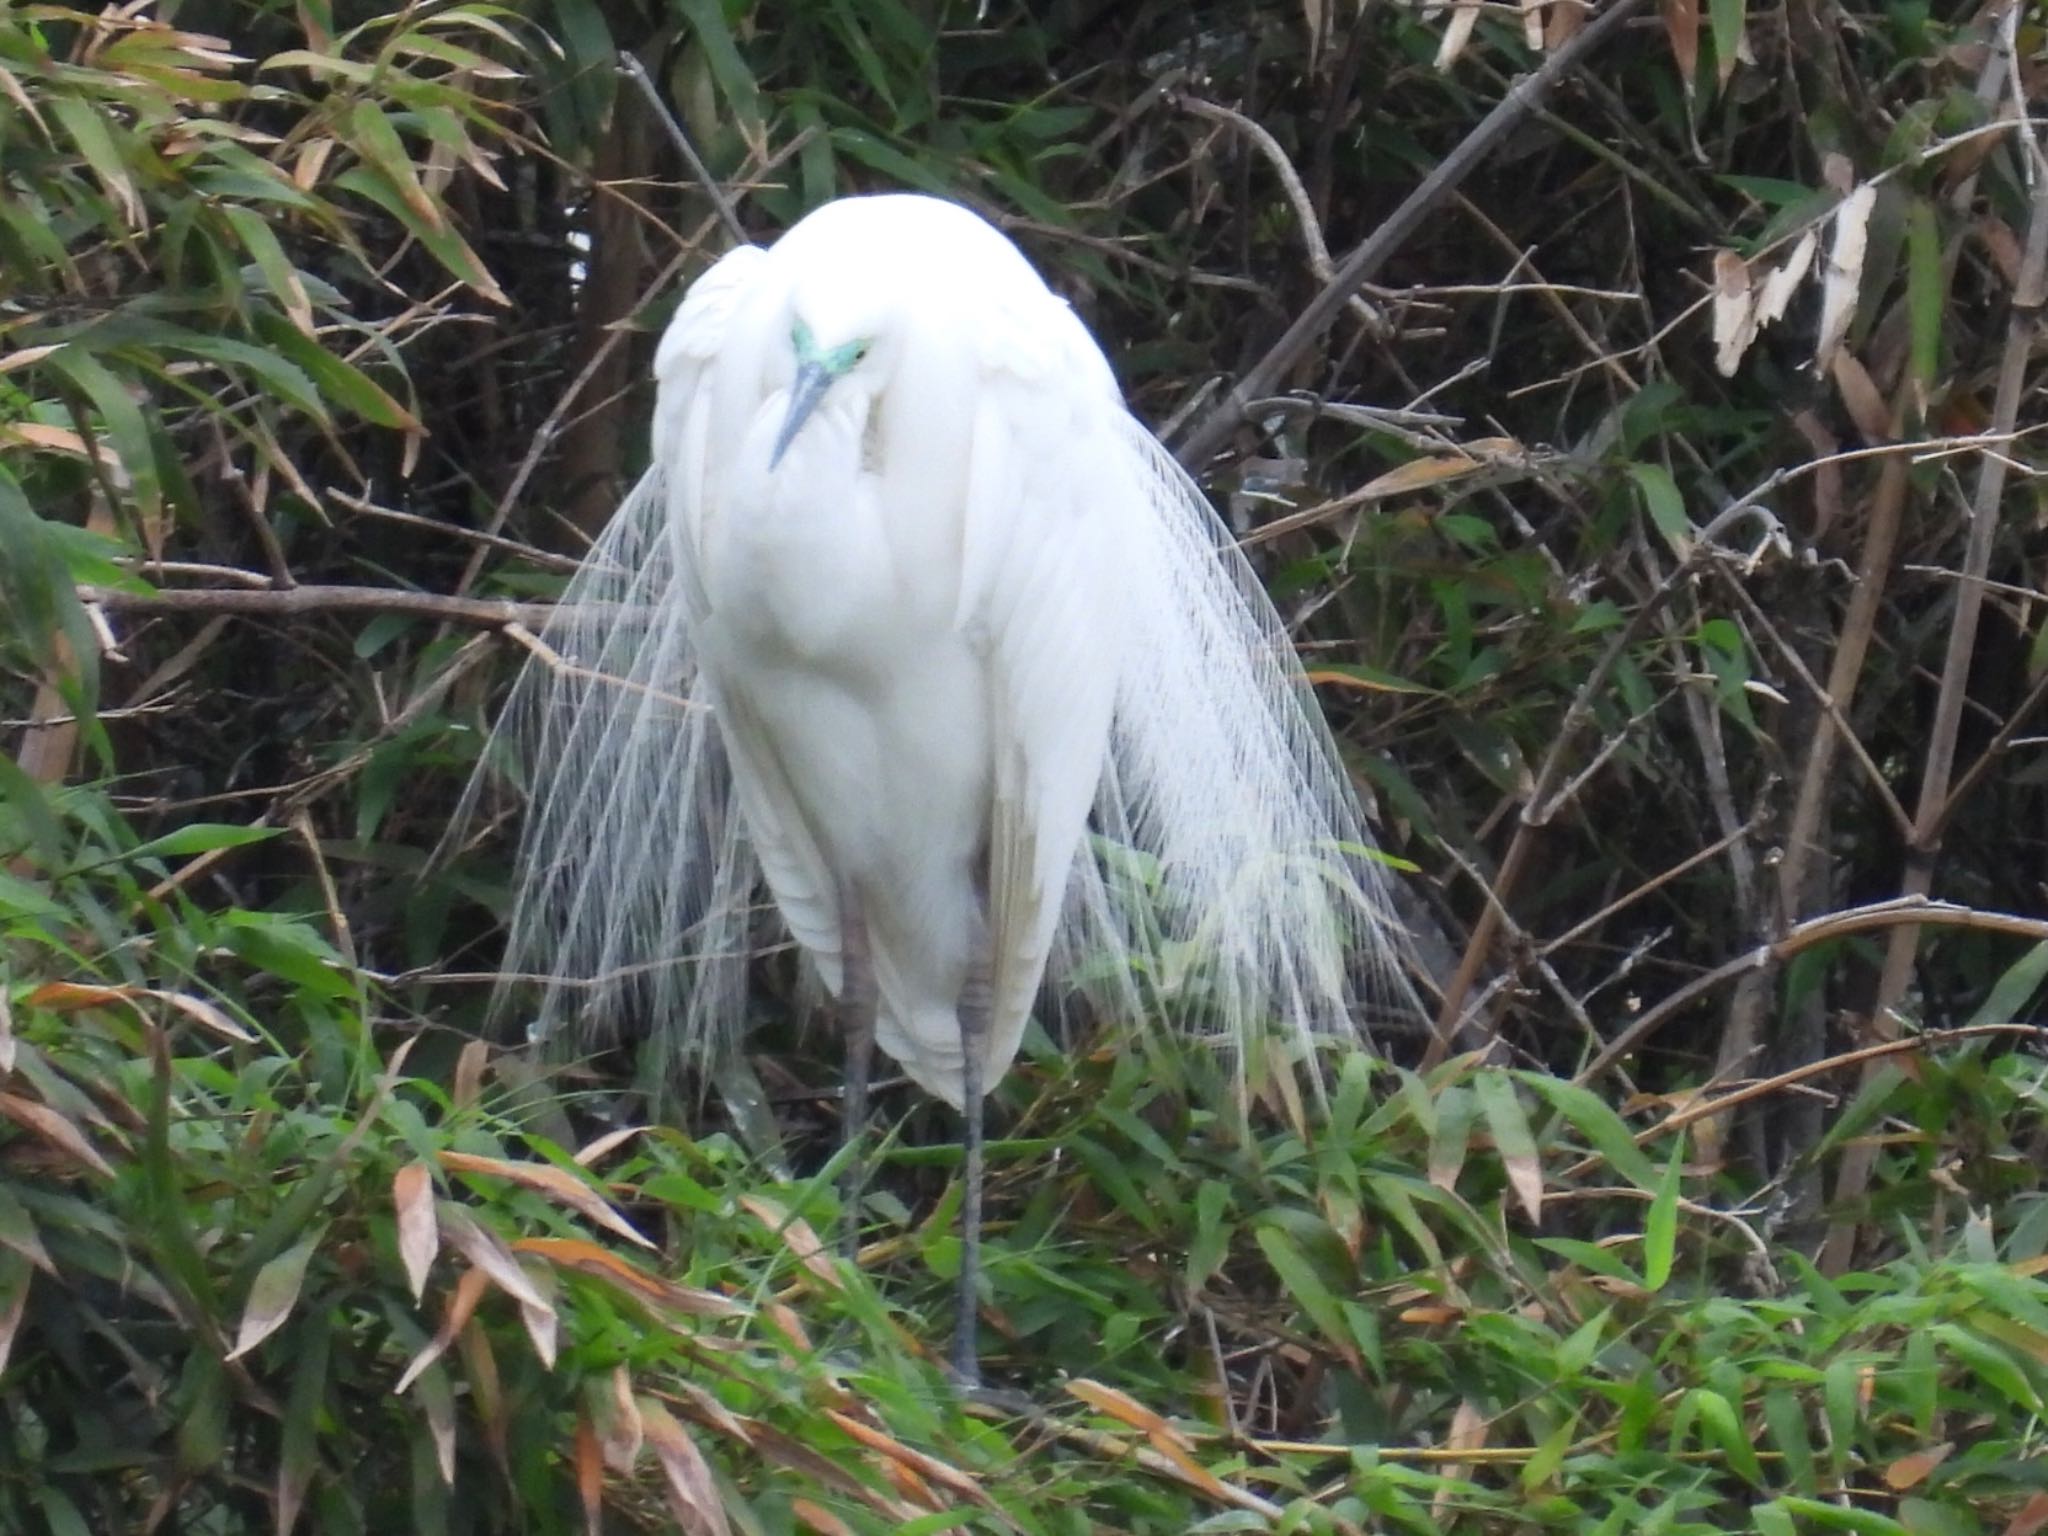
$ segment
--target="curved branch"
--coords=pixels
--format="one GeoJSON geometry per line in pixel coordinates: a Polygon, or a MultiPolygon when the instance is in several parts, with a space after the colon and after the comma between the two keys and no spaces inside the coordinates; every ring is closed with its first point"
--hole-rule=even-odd
{"type": "Polygon", "coordinates": [[[1325,287],[1221,401],[1209,411],[1175,451],[1177,459],[1192,472],[1210,458],[1247,415],[1250,402],[1277,392],[1281,377],[1324,332],[1347,303],[1443,200],[1491,153],[1492,149],[1540,105],[1555,82],[1599,47],[1641,6],[1643,0],[1610,0],[1598,16],[1530,73],[1521,78],[1478,126],[1459,143],[1364,242],[1348,256],[1325,287]]]}

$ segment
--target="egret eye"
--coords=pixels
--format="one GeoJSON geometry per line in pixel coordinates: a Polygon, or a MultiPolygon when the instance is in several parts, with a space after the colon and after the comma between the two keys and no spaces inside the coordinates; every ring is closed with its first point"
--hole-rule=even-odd
{"type": "Polygon", "coordinates": [[[871,341],[861,340],[847,343],[835,349],[825,360],[826,366],[835,376],[842,375],[860,362],[870,349],[871,341]]]}

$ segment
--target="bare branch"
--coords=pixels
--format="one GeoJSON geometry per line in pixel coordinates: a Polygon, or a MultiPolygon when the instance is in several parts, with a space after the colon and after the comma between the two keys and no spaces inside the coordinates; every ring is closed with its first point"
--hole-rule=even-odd
{"type": "Polygon", "coordinates": [[[1276,392],[1284,375],[1330,325],[1336,315],[1443,200],[1542,102],[1555,82],[1606,42],[1640,6],[1643,0],[1611,0],[1601,14],[1529,74],[1521,78],[1487,116],[1338,268],[1334,277],[1258,361],[1192,431],[1175,453],[1182,464],[1193,469],[1207,461],[1246,417],[1249,402],[1276,392]]]}

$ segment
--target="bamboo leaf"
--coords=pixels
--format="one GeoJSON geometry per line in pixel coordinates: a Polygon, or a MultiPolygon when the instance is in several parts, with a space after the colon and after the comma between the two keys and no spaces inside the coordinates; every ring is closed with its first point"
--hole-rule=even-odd
{"type": "Polygon", "coordinates": [[[428,1274],[439,1247],[439,1230],[434,1207],[434,1193],[431,1172],[424,1163],[415,1162],[399,1169],[393,1180],[393,1195],[400,1255],[414,1299],[421,1300],[428,1274]]]}
{"type": "Polygon", "coordinates": [[[298,1300],[308,1264],[324,1232],[316,1231],[297,1244],[266,1263],[256,1273],[238,1330],[235,1346],[225,1358],[232,1361],[243,1356],[265,1340],[286,1321],[298,1300]]]}

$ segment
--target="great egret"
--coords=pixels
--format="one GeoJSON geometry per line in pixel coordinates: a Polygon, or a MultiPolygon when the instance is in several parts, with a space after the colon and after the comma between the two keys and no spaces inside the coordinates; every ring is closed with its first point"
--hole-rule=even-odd
{"type": "Polygon", "coordinates": [[[696,281],[659,345],[651,467],[593,548],[516,688],[509,718],[531,781],[508,963],[557,978],[540,1002],[544,1022],[606,1009],[623,989],[652,1011],[663,1046],[699,1058],[729,1038],[743,1011],[750,899],[759,880],[836,1003],[847,1038],[845,1135],[862,1132],[872,1044],[965,1117],[965,1160],[955,1367],[975,1380],[983,1099],[1012,1062],[1050,959],[1063,972],[1079,959],[1132,1017],[1163,1014],[1236,1045],[1276,1021],[1302,1037],[1353,1033],[1361,992],[1394,978],[1395,932],[1334,747],[1272,607],[1199,491],[1126,409],[1102,351],[1007,238],[970,211],[930,197],[882,194],[823,205],[767,249],[735,248],[696,281]]]}

